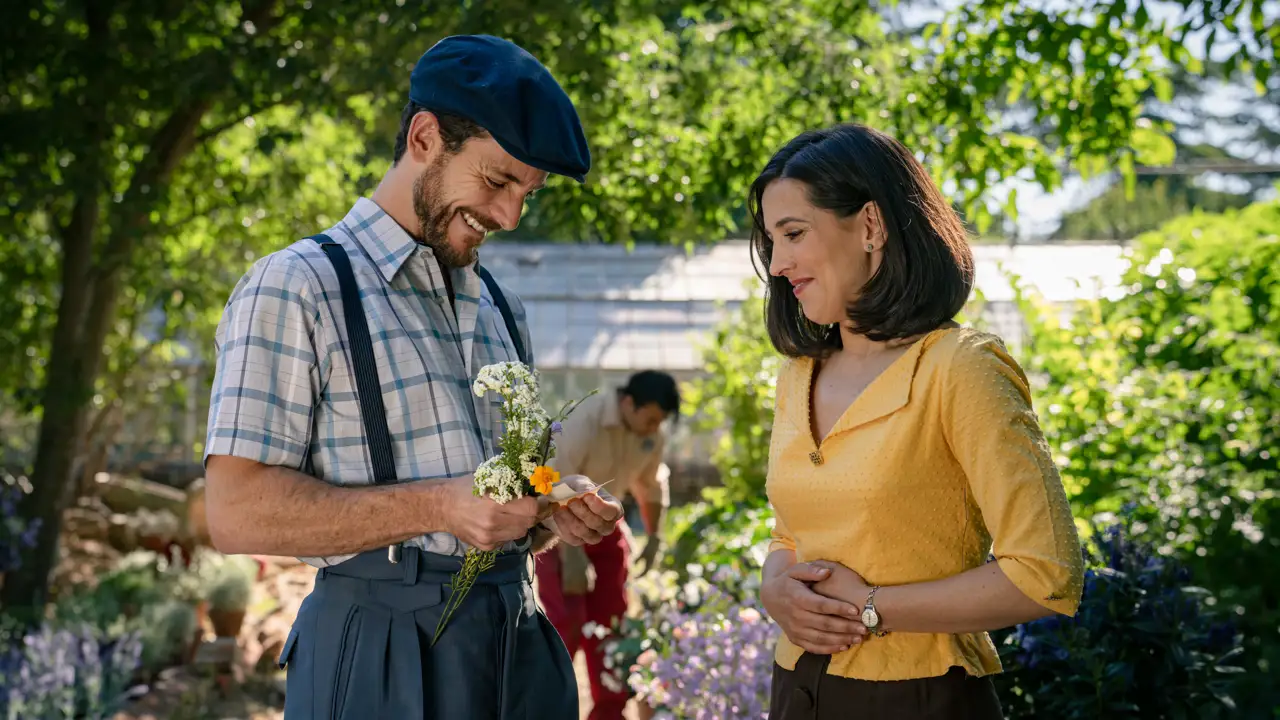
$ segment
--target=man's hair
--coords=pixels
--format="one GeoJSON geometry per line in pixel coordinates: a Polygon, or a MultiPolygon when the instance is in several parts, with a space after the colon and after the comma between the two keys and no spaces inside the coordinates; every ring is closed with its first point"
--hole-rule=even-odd
{"type": "Polygon", "coordinates": [[[861,289],[846,311],[854,331],[874,341],[907,338],[939,328],[961,311],[974,284],[974,263],[963,225],[919,161],[899,141],[866,126],[848,124],[802,133],[780,150],[769,162],[749,190],[748,204],[753,224],[752,241],[757,270],[766,283],[766,323],[771,342],[782,355],[824,357],[842,346],[838,329],[822,327],[807,320],[787,278],[768,275],[774,245],[763,218],[762,205],[765,188],[778,179],[791,179],[804,183],[810,203],[843,218],[851,217],[873,201],[879,209],[887,236],[880,267],[861,289]]]}
{"type": "Polygon", "coordinates": [[[620,393],[631,397],[635,406],[639,408],[651,404],[657,404],[659,408],[672,417],[679,415],[680,399],[677,383],[671,375],[660,371],[644,370],[631,376],[626,386],[621,389],[620,393]]]}
{"type": "Polygon", "coordinates": [[[410,101],[403,110],[400,125],[394,147],[393,164],[398,164],[407,149],[407,136],[414,117],[420,112],[431,112],[438,120],[441,135],[446,151],[452,154],[459,152],[466,141],[476,137],[488,137],[488,132],[470,119],[449,113],[439,112],[410,101]]]}

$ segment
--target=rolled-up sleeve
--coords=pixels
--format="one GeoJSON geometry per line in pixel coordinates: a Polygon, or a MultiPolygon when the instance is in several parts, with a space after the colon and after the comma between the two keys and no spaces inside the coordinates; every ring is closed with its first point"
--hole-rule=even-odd
{"type": "Polygon", "coordinates": [[[957,345],[956,354],[948,366],[942,407],[944,430],[949,446],[967,477],[970,490],[993,540],[993,553],[1002,571],[1027,597],[1056,612],[1072,616],[1079,606],[1083,582],[1083,562],[1078,536],[1061,480],[1034,412],[1026,376],[998,340],[991,337],[971,337],[957,345]]]}
{"type": "Polygon", "coordinates": [[[314,297],[303,269],[286,253],[276,253],[258,262],[238,283],[224,309],[216,337],[216,368],[212,391],[204,461],[213,455],[230,455],[277,466],[302,468],[311,442],[313,413],[321,386],[317,336],[320,320],[314,297]]]}

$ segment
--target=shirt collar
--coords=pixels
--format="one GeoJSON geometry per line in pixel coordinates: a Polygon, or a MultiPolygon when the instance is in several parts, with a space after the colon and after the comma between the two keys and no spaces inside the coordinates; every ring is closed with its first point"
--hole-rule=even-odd
{"type": "MultiPolygon", "coordinates": [[[[828,437],[849,431],[896,412],[908,403],[921,356],[925,349],[934,342],[942,330],[935,330],[918,339],[898,358],[866,387],[839,419],[829,432],[828,437]]],[[[810,403],[813,374],[816,370],[816,361],[812,358],[803,358],[803,370],[800,374],[803,385],[796,388],[797,396],[803,398],[805,403],[810,403]]],[[[809,412],[806,407],[803,417],[808,418],[809,412]]],[[[806,427],[807,432],[813,432],[806,427]]]]}
{"type": "Polygon", "coordinates": [[[396,275],[415,251],[423,253],[433,286],[443,290],[444,286],[440,265],[436,260],[432,249],[419,243],[374,201],[368,198],[360,198],[344,218],[343,222],[357,242],[372,259],[386,281],[390,284],[396,275]]]}
{"type": "Polygon", "coordinates": [[[607,427],[622,427],[622,422],[619,405],[619,395],[617,391],[611,389],[602,394],[601,399],[604,405],[601,417],[601,425],[607,427]]]}

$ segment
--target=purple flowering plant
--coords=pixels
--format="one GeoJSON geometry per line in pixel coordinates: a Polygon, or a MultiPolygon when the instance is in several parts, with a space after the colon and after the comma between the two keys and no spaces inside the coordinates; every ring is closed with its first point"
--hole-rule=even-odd
{"type": "Polygon", "coordinates": [[[767,718],[774,649],[780,632],[754,600],[739,601],[711,587],[704,602],[694,611],[673,611],[665,619],[671,630],[638,657],[629,679],[631,688],[655,710],[654,720],[710,720],[722,718],[767,718]]]}
{"type": "Polygon", "coordinates": [[[670,521],[677,539],[665,570],[634,578],[631,586],[636,599],[629,614],[609,628],[588,625],[583,631],[604,639],[604,684],[618,692],[626,688],[656,710],[656,718],[681,718],[764,717],[767,707],[777,629],[757,604],[760,569],[769,541],[769,517],[757,507],[738,506],[735,512],[722,512],[729,504],[715,501],[673,511],[670,521]]]}
{"type": "Polygon", "coordinates": [[[18,507],[26,491],[20,482],[8,476],[0,477],[0,574],[20,568],[23,553],[35,545],[40,525],[40,519],[28,521],[18,515],[18,507]]]}
{"type": "Polygon", "coordinates": [[[46,624],[29,633],[7,633],[0,648],[0,717],[6,720],[70,718],[86,718],[94,720],[113,717],[127,698],[131,683],[140,661],[143,646],[136,632],[111,639],[89,625],[61,627],[46,624]]]}

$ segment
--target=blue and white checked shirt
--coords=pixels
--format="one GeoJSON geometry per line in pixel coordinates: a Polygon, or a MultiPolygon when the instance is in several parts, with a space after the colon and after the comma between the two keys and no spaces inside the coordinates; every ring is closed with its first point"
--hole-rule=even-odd
{"type": "MultiPolygon", "coordinates": [[[[372,484],[373,470],[358,401],[337,276],[327,256],[313,240],[303,240],[257,261],[235,288],[225,308],[216,336],[217,360],[204,456],[227,455],[298,469],[331,484],[347,486],[372,484]]],[[[483,365],[519,360],[503,320],[474,267],[451,270],[457,311],[452,310],[441,270],[431,249],[418,244],[372,200],[361,198],[342,221],[325,233],[347,251],[362,297],[378,370],[399,480],[469,476],[483,460],[497,453],[502,428],[499,398],[474,396],[472,382],[483,365]]],[[[436,553],[461,554],[466,548],[451,534],[433,533],[407,542],[436,553]]],[[[503,286],[527,349],[531,347],[523,304],[503,286]]],[[[351,555],[301,559],[318,567],[340,563],[351,555]]]]}

